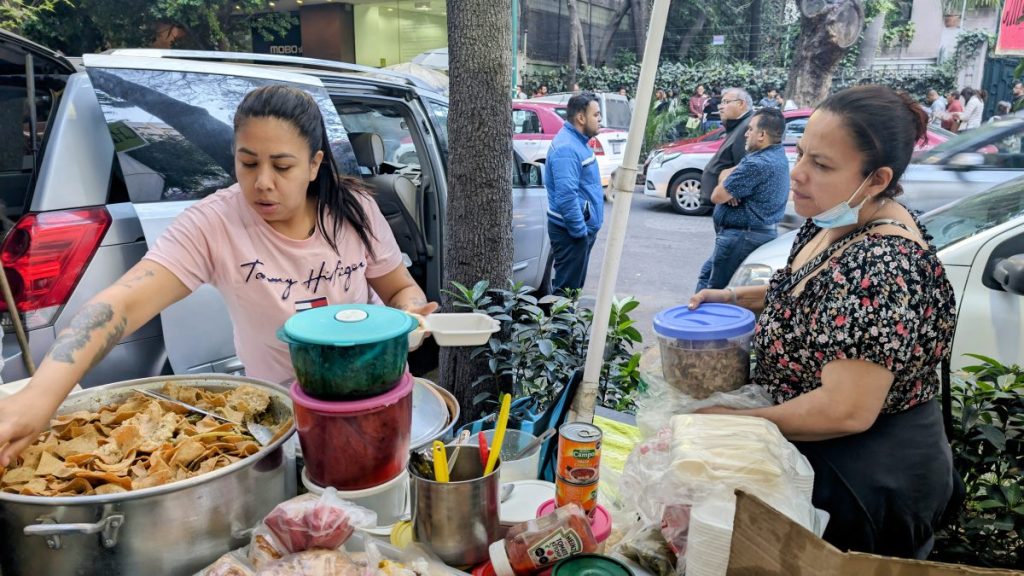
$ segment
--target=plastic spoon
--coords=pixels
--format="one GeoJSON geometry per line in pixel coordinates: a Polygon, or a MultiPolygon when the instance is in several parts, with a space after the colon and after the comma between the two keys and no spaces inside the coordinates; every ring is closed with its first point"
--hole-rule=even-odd
{"type": "Polygon", "coordinates": [[[444,443],[436,439],[433,443],[433,457],[435,481],[442,483],[449,483],[448,465],[447,460],[446,447],[444,443]]]}
{"type": "Polygon", "coordinates": [[[486,468],[487,463],[489,459],[489,447],[485,436],[482,431],[478,433],[479,454],[482,467],[486,468]]]}
{"type": "Polygon", "coordinates": [[[490,452],[484,472],[484,476],[489,475],[494,469],[496,465],[502,449],[506,429],[509,417],[511,401],[511,394],[505,394],[502,399],[493,441],[490,452]]]}
{"type": "Polygon", "coordinates": [[[448,472],[450,476],[454,469],[457,460],[461,452],[463,445],[468,443],[471,434],[469,430],[463,430],[455,441],[455,448],[451,459],[448,464],[448,472]]]}

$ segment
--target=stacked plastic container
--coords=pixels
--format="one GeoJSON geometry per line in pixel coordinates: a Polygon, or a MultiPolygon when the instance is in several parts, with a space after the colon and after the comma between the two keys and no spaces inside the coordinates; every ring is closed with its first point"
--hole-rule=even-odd
{"type": "Polygon", "coordinates": [[[391,524],[404,512],[404,495],[408,489],[407,465],[409,456],[414,380],[407,368],[408,336],[418,325],[415,319],[402,311],[374,305],[336,305],[303,311],[290,318],[277,335],[288,344],[297,379],[290,388],[297,428],[305,465],[303,482],[310,488],[335,487],[341,497],[361,503],[377,512],[380,526],[391,524]]]}

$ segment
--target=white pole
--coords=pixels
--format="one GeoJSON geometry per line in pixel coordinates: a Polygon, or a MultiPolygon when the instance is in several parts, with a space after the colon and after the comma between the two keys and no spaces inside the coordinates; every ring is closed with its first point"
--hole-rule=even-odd
{"type": "Polygon", "coordinates": [[[582,385],[573,402],[569,420],[592,422],[594,414],[613,298],[636,180],[637,168],[656,78],[670,0],[655,0],[648,29],[644,55],[636,92],[636,105],[632,117],[622,166],[616,171],[611,185],[615,199],[599,285],[582,385]]]}

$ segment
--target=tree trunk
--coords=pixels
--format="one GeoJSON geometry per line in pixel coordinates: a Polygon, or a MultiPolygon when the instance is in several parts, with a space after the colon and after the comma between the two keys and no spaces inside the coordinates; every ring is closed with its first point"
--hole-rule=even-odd
{"type": "Polygon", "coordinates": [[[631,18],[633,27],[635,46],[635,50],[638,62],[642,62],[643,58],[646,41],[646,33],[648,24],[647,9],[647,0],[628,0],[632,3],[631,18]]]}
{"type": "Polygon", "coordinates": [[[756,60],[761,51],[761,33],[763,6],[763,0],[752,0],[750,7],[749,18],[749,40],[746,57],[748,61],[752,62],[756,60]]]}
{"type": "Polygon", "coordinates": [[[707,20],[707,16],[706,11],[702,10],[693,24],[684,34],[678,50],[677,58],[681,61],[686,57],[695,39],[702,31],[707,20]]]}
{"type": "Polygon", "coordinates": [[[880,13],[867,23],[855,65],[856,69],[869,69],[873,66],[881,41],[884,29],[886,14],[880,13]]]}
{"type": "MultiPolygon", "coordinates": [[[[528,34],[529,0],[519,0],[519,20],[518,55],[518,69],[521,78],[528,64],[527,42],[528,34]]],[[[521,79],[519,77],[517,84],[521,79]]]]}
{"type": "Polygon", "coordinates": [[[798,4],[801,10],[801,29],[787,83],[787,95],[800,107],[815,107],[829,95],[834,72],[841,60],[858,38],[863,24],[863,9],[859,0],[838,0],[832,3],[824,3],[817,0],[800,0],[798,4]]]}
{"type": "MultiPolygon", "coordinates": [[[[512,206],[510,161],[512,154],[511,100],[508,88],[511,81],[511,0],[447,0],[451,88],[449,121],[448,187],[444,251],[444,288],[454,281],[470,286],[481,280],[488,280],[493,287],[505,287],[512,275],[512,206]]],[[[463,421],[473,417],[473,397],[483,391],[470,385],[487,367],[470,358],[470,348],[442,348],[440,358],[440,384],[454,394],[462,408],[463,421]]],[[[451,297],[443,296],[443,308],[451,311],[451,297]]]]}
{"type": "Polygon", "coordinates": [[[578,38],[579,52],[579,64],[586,68],[589,64],[588,59],[588,52],[586,43],[586,39],[581,22],[577,17],[576,26],[576,33],[578,38]]]}
{"type": "Polygon", "coordinates": [[[570,37],[568,63],[568,73],[566,81],[567,88],[570,92],[573,86],[576,82],[576,76],[579,63],[579,57],[581,49],[581,26],[577,7],[576,0],[566,0],[568,9],[568,13],[570,32],[570,37]]]}
{"type": "Polygon", "coordinates": [[[594,61],[595,65],[606,65],[608,60],[608,53],[614,40],[614,38],[621,24],[622,19],[632,6],[631,0],[619,0],[619,4],[614,13],[597,52],[594,61]]]}

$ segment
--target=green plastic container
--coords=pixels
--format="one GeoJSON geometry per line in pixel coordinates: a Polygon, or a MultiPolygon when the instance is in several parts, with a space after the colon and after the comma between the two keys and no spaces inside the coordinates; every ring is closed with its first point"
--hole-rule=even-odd
{"type": "Polygon", "coordinates": [[[408,353],[408,334],[418,326],[416,319],[402,311],[382,306],[354,304],[329,306],[303,311],[291,317],[277,333],[278,338],[288,344],[297,379],[302,390],[311,397],[323,400],[350,400],[375,396],[388,392],[398,384],[405,370],[408,353]]]}
{"type": "Polygon", "coordinates": [[[555,566],[552,572],[552,576],[633,576],[633,572],[624,564],[611,557],[594,554],[585,554],[564,559],[555,566]]]}

